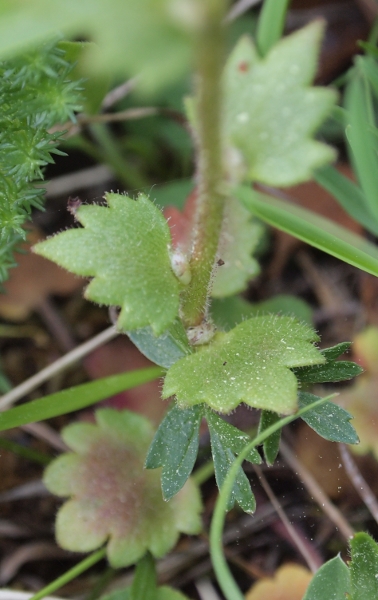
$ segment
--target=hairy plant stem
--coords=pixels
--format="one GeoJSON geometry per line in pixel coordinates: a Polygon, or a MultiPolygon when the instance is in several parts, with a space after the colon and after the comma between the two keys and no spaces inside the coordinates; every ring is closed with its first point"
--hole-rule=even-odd
{"type": "Polygon", "coordinates": [[[220,236],[225,198],[221,190],[222,174],[221,113],[221,77],[224,59],[224,27],[222,23],[225,16],[227,4],[226,0],[207,0],[202,3],[203,23],[197,35],[196,54],[197,69],[196,84],[197,152],[197,186],[198,194],[192,250],[190,261],[192,279],[183,297],[182,310],[183,321],[187,327],[199,325],[205,320],[209,287],[220,236]]]}

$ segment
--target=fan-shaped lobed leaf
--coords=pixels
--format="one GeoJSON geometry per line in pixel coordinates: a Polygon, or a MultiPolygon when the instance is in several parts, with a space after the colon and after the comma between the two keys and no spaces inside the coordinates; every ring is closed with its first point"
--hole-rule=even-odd
{"type": "Polygon", "coordinates": [[[96,412],[97,424],[77,423],[69,426],[63,430],[63,439],[74,452],[63,454],[47,467],[44,480],[48,489],[60,496],[73,496],[59,509],[56,525],[56,539],[63,548],[79,552],[88,552],[108,541],[107,553],[110,564],[114,567],[128,566],[139,560],[148,550],[156,557],[161,557],[173,547],[177,540],[180,532],[197,533],[201,528],[199,514],[201,503],[198,490],[192,481],[188,482],[169,504],[162,499],[160,484],[160,474],[156,471],[143,470],[144,458],[153,435],[152,426],[144,417],[125,411],[120,412],[109,409],[103,409],[96,412]]]}
{"type": "Polygon", "coordinates": [[[210,345],[200,347],[196,353],[180,359],[168,370],[163,389],[163,398],[176,394],[178,404],[185,407],[205,402],[213,409],[222,413],[228,413],[242,402],[252,407],[270,410],[284,414],[291,414],[297,408],[297,380],[290,367],[325,363],[325,358],[313,344],[318,338],[314,330],[290,317],[281,317],[267,315],[250,319],[242,323],[227,333],[217,333],[210,345]]]}
{"type": "Polygon", "coordinates": [[[251,39],[244,36],[236,46],[227,63],[224,76],[225,102],[225,114],[224,129],[226,141],[241,152],[245,163],[246,175],[253,180],[276,186],[288,186],[310,178],[313,170],[333,160],[336,156],[332,148],[312,139],[314,132],[330,110],[336,99],[336,93],[330,89],[309,87],[315,72],[324,23],[317,21],[284,38],[275,45],[265,58],[261,59],[251,39]]]}
{"type": "Polygon", "coordinates": [[[120,306],[121,310],[118,321],[119,328],[123,330],[132,330],[150,326],[155,335],[160,335],[172,324],[178,314],[179,296],[179,283],[171,268],[169,255],[170,235],[168,225],[159,209],[142,193],[136,200],[118,194],[108,193],[106,199],[108,206],[89,205],[79,207],[75,217],[84,227],[63,232],[35,246],[34,251],[79,275],[93,277],[85,293],[87,298],[100,304],[120,306]]]}

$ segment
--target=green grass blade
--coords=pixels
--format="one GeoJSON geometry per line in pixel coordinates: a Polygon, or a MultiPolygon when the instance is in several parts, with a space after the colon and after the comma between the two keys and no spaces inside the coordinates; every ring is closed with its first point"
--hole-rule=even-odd
{"type": "Polygon", "coordinates": [[[351,158],[366,200],[366,204],[374,222],[378,225],[378,201],[377,197],[378,183],[378,171],[377,142],[374,133],[374,125],[371,114],[371,109],[368,95],[365,86],[365,82],[357,68],[355,74],[348,86],[345,97],[345,102],[347,110],[347,117],[348,127],[346,132],[351,151],[351,158]]]}
{"type": "Polygon", "coordinates": [[[256,38],[256,43],[261,56],[264,57],[269,51],[278,41],[282,35],[284,27],[286,14],[290,0],[265,0],[262,7],[257,25],[256,38]]]}
{"type": "Polygon", "coordinates": [[[0,448],[3,448],[17,455],[30,461],[44,465],[46,465],[50,463],[53,458],[46,454],[20,444],[4,437],[0,437],[0,448]]]}
{"type": "Polygon", "coordinates": [[[67,389],[21,405],[4,412],[0,413],[0,432],[9,429],[25,424],[43,420],[78,410],[86,407],[111,396],[153,380],[163,375],[164,370],[159,367],[151,367],[104,378],[67,389]]]}
{"type": "MultiPolygon", "coordinates": [[[[371,56],[366,56],[359,61],[359,65],[366,79],[368,80],[375,95],[378,97],[378,65],[376,60],[371,56]]],[[[375,48],[376,53],[374,58],[378,58],[378,49],[375,48]]]]}
{"type": "Polygon", "coordinates": [[[378,248],[361,237],[323,217],[287,201],[279,200],[270,196],[259,193],[245,186],[241,186],[235,190],[235,195],[258,217],[269,224],[292,235],[297,238],[368,273],[378,276],[378,248]]]}
{"type": "Polygon", "coordinates": [[[366,229],[378,237],[378,225],[372,217],[366,203],[365,197],[362,191],[358,186],[332,166],[327,166],[315,172],[314,177],[317,182],[325,189],[332,194],[349,215],[362,225],[366,229]]]}
{"type": "Polygon", "coordinates": [[[41,600],[50,594],[53,593],[80,575],[105,557],[106,553],[106,548],[101,548],[88,556],[72,568],[39,591],[30,598],[30,600],[41,600]]]}

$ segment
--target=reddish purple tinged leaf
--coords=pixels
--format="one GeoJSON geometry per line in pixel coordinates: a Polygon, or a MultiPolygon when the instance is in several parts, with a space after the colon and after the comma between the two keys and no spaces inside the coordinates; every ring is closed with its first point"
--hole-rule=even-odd
{"type": "Polygon", "coordinates": [[[197,486],[190,480],[171,502],[165,502],[162,497],[159,471],[150,471],[143,468],[144,459],[153,435],[152,425],[143,417],[128,411],[118,412],[108,408],[96,412],[97,424],[79,423],[71,425],[63,430],[63,439],[75,452],[63,454],[48,467],[45,474],[45,483],[49,490],[61,496],[73,496],[59,509],[56,525],[56,535],[59,545],[66,549],[81,552],[91,551],[108,540],[107,553],[110,564],[114,567],[126,566],[138,561],[148,549],[156,557],[164,556],[175,545],[180,533],[197,533],[202,528],[199,516],[201,503],[197,486]]]}

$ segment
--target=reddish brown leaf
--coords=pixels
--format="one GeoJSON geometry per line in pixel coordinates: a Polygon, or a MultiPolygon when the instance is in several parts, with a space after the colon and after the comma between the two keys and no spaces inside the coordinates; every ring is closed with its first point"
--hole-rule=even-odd
{"type": "Polygon", "coordinates": [[[23,321],[29,316],[31,312],[39,306],[48,295],[68,295],[83,286],[83,280],[62,269],[54,263],[30,252],[30,247],[44,236],[34,228],[29,234],[26,242],[21,248],[25,253],[16,255],[18,267],[10,271],[10,279],[4,284],[5,293],[0,295],[0,315],[5,319],[15,321],[23,321]]]}

